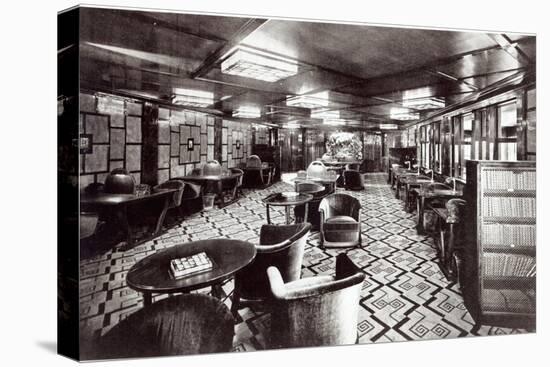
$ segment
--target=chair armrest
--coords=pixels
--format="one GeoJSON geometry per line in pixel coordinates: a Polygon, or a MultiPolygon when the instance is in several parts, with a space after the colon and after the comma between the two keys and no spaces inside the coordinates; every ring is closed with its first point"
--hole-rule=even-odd
{"type": "Polygon", "coordinates": [[[289,240],[286,240],[275,244],[267,245],[255,245],[257,253],[272,253],[287,247],[293,243],[289,240]]]}

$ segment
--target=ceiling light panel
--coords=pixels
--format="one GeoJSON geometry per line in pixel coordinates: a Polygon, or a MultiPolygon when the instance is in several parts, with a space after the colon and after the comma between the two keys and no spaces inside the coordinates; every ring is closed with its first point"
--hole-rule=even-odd
{"type": "Polygon", "coordinates": [[[391,108],[390,113],[390,118],[396,120],[406,121],[415,120],[419,119],[419,113],[415,112],[411,112],[407,109],[399,108],[391,108]]]}
{"type": "Polygon", "coordinates": [[[406,100],[403,101],[403,106],[409,108],[413,108],[419,110],[425,110],[443,108],[445,107],[445,100],[438,98],[431,97],[429,98],[422,98],[406,100]]]}
{"type": "Polygon", "coordinates": [[[251,78],[269,82],[275,82],[297,74],[298,70],[298,65],[297,61],[260,51],[248,48],[242,46],[238,46],[231,51],[226,59],[221,63],[221,73],[251,78]]]}
{"type": "Polygon", "coordinates": [[[211,92],[190,89],[178,88],[174,88],[173,91],[172,103],[174,104],[198,107],[206,107],[212,105],[214,102],[214,94],[211,92]]]}
{"type": "Polygon", "coordinates": [[[287,106],[310,108],[328,107],[329,103],[328,94],[328,90],[323,92],[306,95],[291,96],[287,96],[286,103],[287,106]]]}
{"type": "Polygon", "coordinates": [[[232,114],[233,117],[244,118],[259,118],[261,115],[261,111],[260,107],[250,106],[242,106],[238,108],[239,109],[233,111],[232,114]]]}

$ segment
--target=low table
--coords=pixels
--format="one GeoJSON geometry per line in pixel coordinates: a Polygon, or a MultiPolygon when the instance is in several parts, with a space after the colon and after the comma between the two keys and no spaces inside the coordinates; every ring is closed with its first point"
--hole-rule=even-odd
{"type": "Polygon", "coordinates": [[[235,187],[238,181],[243,175],[243,173],[239,173],[227,171],[219,175],[191,175],[176,177],[174,179],[191,182],[199,185],[205,189],[209,184],[214,186],[213,189],[218,199],[218,207],[222,208],[235,202],[238,200],[236,196],[236,191],[232,196],[229,201],[225,201],[223,190],[223,186],[224,182],[231,181],[235,181],[235,187]]]}
{"type": "Polygon", "coordinates": [[[286,197],[281,193],[274,193],[262,199],[266,206],[267,223],[271,225],[270,212],[270,206],[285,206],[285,218],[286,224],[290,224],[290,207],[293,206],[305,204],[304,222],[307,222],[308,202],[313,199],[313,195],[310,194],[300,193],[296,196],[292,197],[286,197]]]}
{"type": "Polygon", "coordinates": [[[256,255],[255,245],[248,242],[223,238],[221,239],[211,239],[185,243],[158,252],[143,259],[134,265],[129,271],[126,278],[127,283],[130,288],[143,293],[144,305],[151,305],[153,293],[184,293],[212,285],[212,292],[219,297],[221,283],[232,276],[238,271],[253,261],[256,255]],[[172,277],[169,268],[171,259],[181,258],[196,254],[204,251],[214,264],[210,270],[176,279],[172,277]]]}
{"type": "Polygon", "coordinates": [[[81,211],[90,212],[96,212],[103,216],[107,216],[111,218],[116,218],[117,224],[121,226],[126,235],[127,248],[155,237],[160,234],[166,213],[173,199],[176,189],[165,189],[155,193],[145,195],[125,194],[98,193],[94,194],[81,194],[80,199],[80,205],[81,211]],[[146,236],[136,241],[128,220],[128,212],[144,210],[145,206],[148,214],[152,214],[156,218],[154,229],[146,236]]]}

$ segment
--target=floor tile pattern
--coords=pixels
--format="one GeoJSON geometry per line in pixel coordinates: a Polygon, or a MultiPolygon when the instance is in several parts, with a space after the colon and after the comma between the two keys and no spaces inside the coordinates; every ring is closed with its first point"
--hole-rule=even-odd
{"type": "MultiPolygon", "coordinates": [[[[402,201],[394,197],[394,193],[386,183],[384,174],[366,174],[365,191],[347,193],[358,198],[362,206],[361,212],[363,244],[362,248],[342,249],[321,249],[318,232],[312,232],[307,242],[302,271],[302,277],[334,273],[336,255],[343,250],[367,275],[362,288],[357,329],[360,343],[451,338],[476,335],[489,335],[523,333],[523,330],[484,326],[476,328],[466,308],[457,285],[448,282],[438,268],[436,253],[431,239],[417,234],[415,228],[415,215],[404,211],[402,201]]],[[[292,190],[290,183],[280,182],[264,190],[244,190],[244,197],[223,209],[216,209],[195,214],[170,229],[162,236],[125,251],[120,248],[115,248],[95,257],[81,261],[80,308],[81,339],[83,343],[83,353],[92,348],[99,338],[124,317],[142,307],[142,296],[126,286],[125,277],[128,270],[135,262],[162,249],[185,242],[210,238],[223,237],[258,242],[260,226],[266,222],[265,207],[260,199],[271,193],[292,190]]],[[[259,308],[244,308],[239,311],[235,328],[234,351],[246,351],[264,349],[269,331],[270,314],[259,308]]],[[[284,209],[274,206],[270,215],[274,223],[284,223],[284,209]]],[[[233,286],[230,280],[223,287],[225,293],[230,294],[233,286]]],[[[168,296],[159,294],[154,301],[168,296]]],[[[231,302],[229,297],[225,302],[229,307],[231,302]]]]}

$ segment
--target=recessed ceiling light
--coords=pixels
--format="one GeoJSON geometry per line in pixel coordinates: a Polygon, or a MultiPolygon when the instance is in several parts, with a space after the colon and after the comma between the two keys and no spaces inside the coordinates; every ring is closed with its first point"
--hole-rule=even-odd
{"type": "Polygon", "coordinates": [[[306,108],[310,108],[327,107],[329,103],[328,95],[328,91],[318,92],[320,93],[302,95],[292,96],[287,96],[286,103],[287,106],[301,107],[306,108]]]}
{"type": "Polygon", "coordinates": [[[384,130],[394,130],[398,128],[399,127],[395,124],[380,124],[379,127],[379,129],[384,130]]]}
{"type": "Polygon", "coordinates": [[[214,94],[211,92],[191,89],[179,88],[173,88],[172,104],[191,106],[198,107],[206,107],[212,105],[214,102],[214,94]]]}
{"type": "Polygon", "coordinates": [[[311,112],[311,118],[321,119],[326,120],[336,120],[340,119],[340,111],[338,110],[330,110],[322,109],[320,110],[316,110],[311,112]]]}
{"type": "Polygon", "coordinates": [[[399,120],[406,121],[419,119],[419,113],[411,112],[407,109],[399,108],[391,108],[390,113],[390,118],[395,120],[399,120]]]}
{"type": "Polygon", "coordinates": [[[241,106],[237,108],[239,109],[233,111],[232,114],[233,117],[246,118],[259,118],[261,115],[261,111],[260,107],[252,106],[241,106]]]}
{"type": "Polygon", "coordinates": [[[221,73],[256,79],[269,82],[275,82],[297,74],[298,72],[298,62],[294,60],[243,46],[237,46],[228,52],[229,56],[222,61],[221,66],[221,73]]]}
{"type": "Polygon", "coordinates": [[[440,98],[430,97],[428,98],[421,98],[405,100],[403,102],[403,106],[409,108],[413,108],[419,110],[424,110],[441,108],[445,107],[445,100],[440,98]]]}

